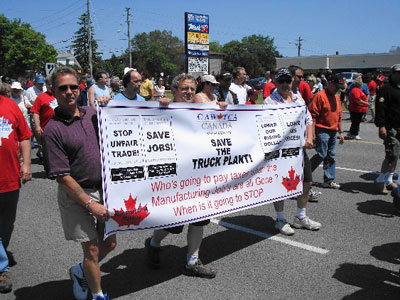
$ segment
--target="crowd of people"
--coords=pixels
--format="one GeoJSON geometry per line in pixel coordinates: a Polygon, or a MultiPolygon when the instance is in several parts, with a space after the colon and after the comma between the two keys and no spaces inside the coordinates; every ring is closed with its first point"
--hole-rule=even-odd
{"type": "MultiPolygon", "coordinates": [[[[283,201],[274,202],[276,214],[275,229],[285,235],[293,235],[297,229],[319,230],[322,224],[309,218],[306,211],[308,201],[318,201],[312,191],[312,172],[323,162],[323,187],[337,189],[341,186],[335,181],[335,158],[337,141],[342,144],[345,139],[342,123],[342,102],[350,110],[351,126],[347,139],[359,139],[360,123],[370,107],[372,119],[385,146],[385,156],[380,173],[375,182],[378,193],[388,194],[388,189],[392,189],[394,198],[398,204],[400,197],[398,183],[392,181],[400,151],[400,64],[391,67],[388,81],[384,86],[382,77],[379,73],[369,82],[359,75],[349,87],[345,79],[331,72],[319,76],[309,75],[306,79],[303,69],[297,66],[268,71],[265,75],[266,81],[262,91],[263,101],[258,100],[259,92],[246,84],[247,73],[244,67],[235,67],[232,72],[223,72],[218,76],[204,74],[196,79],[191,75],[182,73],[173,79],[171,85],[172,100],[167,96],[162,77],[157,78],[155,83],[144,73],[127,67],[121,79],[117,76],[110,77],[106,72],[97,72],[92,79],[86,74],[80,77],[69,67],[58,67],[48,78],[37,74],[32,82],[20,80],[11,82],[3,81],[0,91],[0,132],[7,135],[7,139],[0,139],[0,151],[2,162],[0,169],[0,292],[9,292],[12,288],[9,272],[14,260],[13,255],[7,249],[13,229],[21,184],[31,179],[31,147],[38,146],[37,156],[42,160],[49,178],[55,179],[58,185],[57,196],[65,238],[77,242],[82,248],[83,260],[70,268],[70,275],[73,282],[73,292],[76,299],[86,299],[90,291],[95,300],[110,299],[102,290],[99,262],[118,245],[115,234],[103,240],[104,224],[111,216],[103,203],[100,153],[97,134],[96,104],[105,105],[114,100],[133,101],[158,101],[163,107],[172,102],[195,103],[213,103],[223,110],[230,105],[249,104],[307,106],[306,125],[306,136],[304,148],[303,194],[297,198],[297,213],[291,224],[286,220],[283,201]],[[317,153],[310,159],[306,151],[314,147],[317,153]]],[[[190,224],[187,233],[187,252],[182,272],[186,275],[214,279],[216,271],[201,262],[199,256],[204,227],[211,222],[207,220],[190,224]]],[[[181,234],[183,225],[155,231],[145,242],[147,266],[157,270],[162,264],[161,243],[168,234],[181,234]]]]}

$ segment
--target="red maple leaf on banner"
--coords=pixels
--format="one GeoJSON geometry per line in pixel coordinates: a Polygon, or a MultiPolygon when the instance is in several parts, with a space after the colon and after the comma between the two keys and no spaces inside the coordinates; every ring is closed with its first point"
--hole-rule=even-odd
{"type": "Polygon", "coordinates": [[[219,119],[223,118],[223,115],[221,113],[216,117],[219,119]]]}
{"type": "Polygon", "coordinates": [[[140,203],[139,206],[136,210],[136,203],[137,197],[133,199],[130,193],[128,200],[124,200],[126,210],[121,209],[119,210],[114,209],[114,216],[111,216],[112,219],[118,223],[119,227],[126,225],[133,225],[137,226],[150,214],[147,209],[147,204],[142,207],[140,203]]]}
{"type": "Polygon", "coordinates": [[[282,177],[282,184],[284,185],[288,192],[292,190],[296,190],[297,186],[300,182],[300,176],[298,175],[295,176],[295,172],[293,169],[293,167],[290,168],[292,169],[288,171],[289,175],[289,177],[282,177]]]}

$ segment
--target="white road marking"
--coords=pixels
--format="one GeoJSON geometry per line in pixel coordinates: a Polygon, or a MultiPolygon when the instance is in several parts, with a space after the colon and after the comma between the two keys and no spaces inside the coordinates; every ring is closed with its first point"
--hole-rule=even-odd
{"type": "MultiPolygon", "coordinates": [[[[355,169],[340,167],[336,167],[336,169],[344,170],[354,172],[367,173],[378,174],[378,172],[376,171],[370,171],[355,169]]],[[[323,167],[321,164],[320,167],[323,167]]]]}
{"type": "Polygon", "coordinates": [[[270,234],[264,232],[258,231],[252,229],[237,225],[233,224],[227,222],[212,218],[211,222],[221,226],[240,231],[261,237],[266,239],[270,239],[279,242],[306,250],[320,254],[326,254],[330,251],[328,250],[309,245],[295,241],[270,234]]]}

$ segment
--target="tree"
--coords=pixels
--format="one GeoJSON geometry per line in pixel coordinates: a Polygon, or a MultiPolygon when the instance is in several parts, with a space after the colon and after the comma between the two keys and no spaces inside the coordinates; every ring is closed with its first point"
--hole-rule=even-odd
{"type": "Polygon", "coordinates": [[[112,75],[122,76],[124,68],[127,64],[124,63],[125,59],[124,58],[115,56],[115,54],[112,54],[111,58],[103,61],[100,65],[101,69],[107,72],[112,75]]]}
{"type": "Polygon", "coordinates": [[[136,34],[132,40],[132,55],[133,67],[141,71],[145,71],[152,76],[159,75],[162,71],[166,74],[175,74],[184,70],[184,59],[183,61],[184,51],[183,42],[177,37],[173,36],[171,31],[165,31],[156,30],[149,33],[136,34]]]}
{"type": "Polygon", "coordinates": [[[224,52],[223,51],[222,45],[217,41],[213,41],[209,43],[209,51],[220,53],[224,52]]]}
{"type": "Polygon", "coordinates": [[[223,52],[226,56],[224,58],[224,70],[231,71],[234,67],[239,66],[245,67],[247,74],[253,77],[263,76],[267,70],[275,69],[276,62],[275,58],[279,56],[279,53],[274,45],[274,39],[268,36],[256,35],[252,35],[243,38],[241,42],[237,41],[232,41],[225,44],[222,48],[223,52]]]}
{"type": "MultiPolygon", "coordinates": [[[[80,27],[75,33],[71,48],[74,52],[76,58],[84,71],[85,72],[89,71],[89,47],[88,24],[88,15],[84,12],[80,17],[78,23],[80,27]]],[[[94,38],[94,30],[92,25],[91,27],[91,32],[92,60],[93,70],[100,70],[102,61],[101,57],[101,53],[97,52],[98,47],[98,43],[94,38]]]]}
{"type": "Polygon", "coordinates": [[[44,35],[32,29],[29,24],[23,23],[18,19],[11,21],[7,19],[4,15],[0,15],[0,70],[1,72],[15,77],[23,74],[28,70],[42,73],[46,62],[55,62],[57,53],[54,47],[46,43],[44,35]]]}

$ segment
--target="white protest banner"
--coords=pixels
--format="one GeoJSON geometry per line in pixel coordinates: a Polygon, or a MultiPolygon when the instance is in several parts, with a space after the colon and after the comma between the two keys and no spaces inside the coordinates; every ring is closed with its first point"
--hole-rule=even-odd
{"type": "Polygon", "coordinates": [[[102,157],[103,187],[105,204],[113,216],[106,224],[106,236],[121,231],[157,229],[180,225],[223,215],[301,194],[303,173],[303,150],[306,106],[260,106],[256,105],[230,106],[225,110],[220,110],[216,104],[201,104],[172,103],[168,108],[160,108],[158,103],[118,101],[113,100],[106,106],[100,106],[98,110],[101,153],[102,157]]]}

